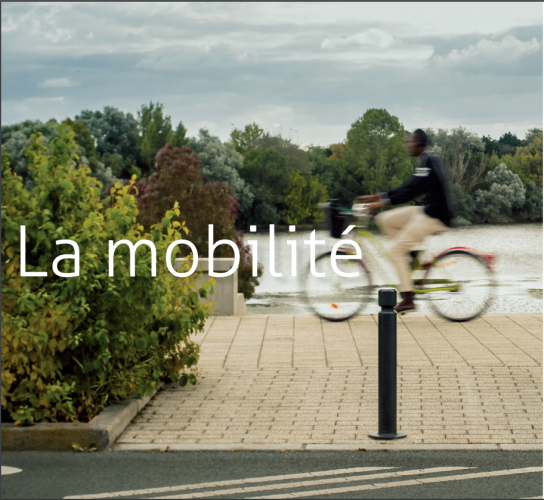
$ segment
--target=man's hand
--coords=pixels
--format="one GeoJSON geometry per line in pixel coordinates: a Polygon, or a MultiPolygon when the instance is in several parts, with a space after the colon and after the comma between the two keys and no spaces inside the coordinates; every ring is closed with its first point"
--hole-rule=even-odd
{"type": "Polygon", "coordinates": [[[371,214],[376,214],[379,210],[381,208],[385,206],[386,205],[385,202],[381,201],[374,201],[376,202],[369,203],[367,206],[367,208],[371,214]]]}
{"type": "Polygon", "coordinates": [[[367,203],[379,201],[379,195],[375,194],[376,195],[366,195],[358,197],[358,200],[362,203],[367,203]]]}

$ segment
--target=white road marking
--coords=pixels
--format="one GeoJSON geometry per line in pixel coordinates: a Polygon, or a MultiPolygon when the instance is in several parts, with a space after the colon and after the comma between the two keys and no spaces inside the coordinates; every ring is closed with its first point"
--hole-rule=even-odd
{"type": "Polygon", "coordinates": [[[406,481],[398,481],[383,483],[359,485],[360,486],[351,486],[340,488],[307,491],[257,497],[249,497],[255,499],[293,498],[309,496],[313,496],[344,493],[357,491],[399,487],[441,482],[452,481],[509,475],[539,472],[543,471],[543,467],[531,467],[527,468],[477,473],[473,473],[450,476],[410,480],[406,481]]]}
{"type": "Polygon", "coordinates": [[[230,480],[175,486],[123,491],[111,493],[92,494],[75,496],[69,496],[63,498],[67,499],[89,499],[110,498],[148,494],[158,493],[162,493],[192,489],[196,489],[236,485],[249,483],[279,481],[324,476],[377,471],[393,469],[396,467],[360,467],[358,468],[343,469],[294,474],[273,476],[268,476],[257,478],[249,478],[238,480],[230,480]]]}
{"type": "Polygon", "coordinates": [[[13,474],[17,473],[22,472],[22,469],[6,466],[1,466],[1,476],[13,474]]]}
{"type": "MultiPolygon", "coordinates": [[[[471,469],[471,467],[437,467],[439,468],[424,469],[364,475],[308,481],[287,483],[283,483],[272,485],[264,485],[230,489],[223,489],[219,490],[160,497],[155,497],[155,499],[177,499],[200,498],[207,498],[213,496],[232,494],[242,494],[277,489],[298,488],[328,484],[333,484],[374,479],[380,479],[392,477],[400,477],[408,475],[437,473],[442,472],[471,469]]],[[[334,491],[338,491],[335,487],[334,491]]]]}

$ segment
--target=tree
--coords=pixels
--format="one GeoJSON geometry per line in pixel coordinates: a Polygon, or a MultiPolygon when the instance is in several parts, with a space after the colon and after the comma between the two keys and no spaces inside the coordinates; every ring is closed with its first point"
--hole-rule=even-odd
{"type": "Polygon", "coordinates": [[[96,140],[96,150],[101,156],[107,154],[116,154],[121,157],[125,166],[123,174],[127,177],[133,174],[131,167],[135,162],[139,160],[140,151],[136,141],[137,123],[134,117],[131,113],[126,114],[113,106],[105,106],[103,112],[97,111],[83,110],[80,115],[76,115],[75,120],[84,123],[90,133],[96,140]]]}
{"type": "Polygon", "coordinates": [[[469,194],[465,193],[461,187],[457,184],[452,184],[452,193],[455,199],[457,208],[457,212],[456,216],[465,220],[472,223],[474,219],[474,211],[475,211],[473,198],[469,194]]]}
{"type": "Polygon", "coordinates": [[[292,171],[290,178],[290,186],[285,190],[284,200],[285,208],[281,213],[283,220],[288,224],[292,224],[296,225],[308,217],[309,213],[307,204],[305,202],[305,193],[307,186],[307,181],[296,171],[292,171]]]}
{"type": "Polygon", "coordinates": [[[312,173],[314,167],[309,159],[306,151],[301,148],[298,144],[293,143],[290,139],[282,137],[281,134],[271,134],[267,132],[257,141],[258,147],[263,150],[270,149],[274,149],[281,152],[286,158],[289,169],[293,169],[299,171],[304,177],[308,178],[312,173]]]}
{"type": "Polygon", "coordinates": [[[68,125],[74,132],[74,139],[79,148],[79,152],[89,160],[89,161],[94,160],[98,161],[98,153],[95,146],[96,139],[93,137],[88,129],[82,121],[72,120],[71,118],[67,118],[61,123],[68,125]]]}
{"type": "Polygon", "coordinates": [[[532,142],[523,148],[518,148],[514,157],[519,164],[519,175],[523,182],[527,183],[532,181],[537,186],[542,186],[543,180],[543,143],[542,145],[543,135],[541,131],[533,140],[532,142]]]}
{"type": "Polygon", "coordinates": [[[480,181],[486,170],[486,156],[481,154],[479,163],[470,162],[476,153],[485,151],[485,146],[482,140],[474,133],[469,131],[463,127],[459,127],[450,131],[443,129],[438,129],[436,134],[432,133],[434,150],[442,159],[446,171],[452,183],[457,184],[462,188],[465,193],[470,193],[473,189],[480,181]]]}
{"type": "Polygon", "coordinates": [[[175,147],[179,147],[186,146],[190,140],[186,136],[187,130],[181,121],[180,121],[175,131],[172,132],[169,142],[175,147]]]}
{"type": "Polygon", "coordinates": [[[312,165],[312,175],[317,175],[321,184],[326,188],[328,193],[332,196],[335,177],[333,164],[330,159],[333,154],[331,149],[312,145],[307,148],[306,155],[308,160],[312,165]]]}
{"type": "Polygon", "coordinates": [[[532,128],[527,131],[524,140],[522,140],[522,146],[524,147],[531,144],[537,137],[543,133],[543,129],[541,128],[532,128]]]}
{"type": "Polygon", "coordinates": [[[513,208],[522,208],[525,200],[525,191],[523,184],[518,175],[508,170],[505,164],[501,163],[494,170],[489,172],[486,177],[486,181],[490,187],[489,190],[485,191],[478,189],[473,194],[475,210],[484,215],[484,219],[491,222],[501,217],[505,220],[511,215],[513,208]]]}
{"type": "Polygon", "coordinates": [[[33,187],[32,176],[27,167],[27,159],[23,156],[23,151],[28,143],[30,136],[34,133],[40,133],[39,139],[46,147],[52,138],[58,136],[58,122],[53,119],[45,123],[39,120],[28,120],[13,125],[1,126],[1,135],[2,145],[10,156],[10,161],[11,167],[16,174],[22,177],[25,189],[29,190],[33,187]]]}
{"type": "Polygon", "coordinates": [[[281,213],[282,219],[288,224],[292,224],[296,225],[308,219],[311,222],[316,222],[321,214],[317,204],[326,201],[327,197],[327,193],[326,189],[319,181],[318,177],[314,176],[307,180],[297,171],[293,170],[290,177],[290,184],[284,194],[284,209],[281,213]]]}
{"type": "Polygon", "coordinates": [[[246,125],[243,130],[237,129],[236,128],[230,133],[231,140],[236,150],[241,154],[242,154],[251,149],[257,147],[257,142],[264,132],[264,130],[258,126],[254,121],[253,123],[246,125]]]}
{"type": "Polygon", "coordinates": [[[205,129],[200,129],[198,138],[192,138],[188,140],[188,147],[198,154],[200,166],[202,170],[204,182],[218,182],[225,183],[232,187],[234,193],[240,204],[239,215],[243,220],[248,216],[248,212],[252,207],[254,195],[250,188],[240,176],[239,171],[242,170],[244,159],[242,155],[238,153],[232,144],[223,144],[218,136],[213,136],[205,129]]]}
{"type": "Polygon", "coordinates": [[[489,136],[482,136],[482,141],[485,147],[484,152],[486,155],[490,156],[496,153],[500,150],[500,145],[498,140],[493,139],[489,136]]]}
{"type": "Polygon", "coordinates": [[[158,151],[165,146],[170,139],[172,134],[172,126],[170,116],[164,116],[162,104],[150,102],[149,106],[143,104],[138,113],[138,133],[137,137],[138,143],[141,149],[141,156],[144,164],[150,172],[153,168],[155,163],[155,157],[158,151]]]}
{"type": "MultiPolygon", "coordinates": [[[[156,171],[147,179],[143,179],[137,183],[138,194],[137,198],[139,211],[138,220],[146,228],[162,221],[161,210],[170,203],[178,203],[179,213],[175,220],[186,223],[191,229],[185,238],[195,245],[200,256],[208,256],[208,224],[214,224],[214,242],[223,239],[235,241],[241,252],[241,258],[238,277],[238,289],[248,300],[254,292],[258,279],[252,276],[252,257],[243,239],[243,234],[235,230],[234,222],[236,218],[238,206],[236,198],[232,194],[232,188],[225,183],[211,182],[204,183],[198,155],[187,147],[176,148],[169,142],[156,156],[156,171]]],[[[215,250],[214,257],[233,257],[234,253],[230,246],[222,245],[215,250]]],[[[181,250],[183,255],[189,255],[190,249],[184,246],[181,250]]],[[[260,267],[259,275],[263,275],[260,267]]]]}
{"type": "Polygon", "coordinates": [[[11,125],[3,125],[1,128],[1,139],[2,145],[6,144],[14,133],[21,132],[25,137],[29,138],[31,134],[38,132],[43,135],[39,137],[45,137],[49,139],[54,136],[58,136],[57,127],[58,127],[58,123],[54,118],[45,123],[39,120],[26,120],[22,122],[11,125]]]}
{"type": "Polygon", "coordinates": [[[346,142],[341,148],[331,147],[333,154],[330,158],[335,158],[340,151],[340,158],[334,160],[336,178],[335,189],[342,201],[349,203],[358,195],[382,192],[397,186],[407,179],[413,170],[412,163],[404,146],[405,130],[396,117],[392,116],[384,109],[368,109],[364,115],[352,124],[347,134],[346,142]]]}
{"type": "MultiPolygon", "coordinates": [[[[34,133],[41,133],[38,138],[46,147],[54,137],[58,137],[58,122],[52,119],[45,124],[38,120],[34,121],[29,120],[10,126],[2,127],[2,140],[6,139],[4,146],[11,159],[11,167],[15,173],[21,176],[24,182],[25,189],[31,191],[34,186],[31,173],[27,168],[27,159],[21,154],[29,141],[29,137],[34,133]]],[[[94,176],[104,187],[117,181],[121,172],[117,172],[117,176],[113,174],[109,164],[107,165],[101,162],[100,154],[95,147],[95,139],[83,122],[67,118],[62,122],[74,131],[74,141],[77,145],[77,149],[73,152],[78,155],[80,164],[90,167],[90,175],[94,176]]]]}
{"type": "Polygon", "coordinates": [[[521,214],[524,220],[541,221],[543,217],[543,191],[542,187],[538,186],[532,181],[529,181],[526,187],[525,200],[521,214]]]}
{"type": "Polygon", "coordinates": [[[522,146],[522,141],[518,138],[516,134],[508,132],[501,136],[498,142],[500,147],[499,152],[500,156],[507,155],[505,154],[512,155],[515,153],[517,147],[522,146]]]}
{"type": "Polygon", "coordinates": [[[91,134],[83,122],[67,118],[62,122],[71,128],[75,134],[74,139],[78,146],[77,153],[82,164],[90,167],[92,176],[96,177],[99,182],[101,182],[104,188],[119,181],[122,175],[125,164],[122,157],[117,153],[107,153],[100,155],[96,149],[95,144],[97,141],[91,134]]]}

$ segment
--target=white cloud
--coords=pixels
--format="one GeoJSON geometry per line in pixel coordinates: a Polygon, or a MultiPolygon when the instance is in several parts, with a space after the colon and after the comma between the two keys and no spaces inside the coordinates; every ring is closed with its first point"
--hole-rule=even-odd
{"type": "Polygon", "coordinates": [[[464,49],[460,50],[453,50],[445,57],[436,56],[432,59],[434,63],[454,66],[475,66],[492,62],[502,65],[514,62],[525,55],[531,54],[539,51],[542,48],[536,38],[526,42],[521,41],[512,36],[507,36],[499,42],[495,42],[485,39],[481,40],[475,45],[471,45],[464,49]]]}
{"type": "Polygon", "coordinates": [[[87,39],[93,39],[93,32],[90,32],[89,35],[86,36],[87,39]]]}
{"type": "Polygon", "coordinates": [[[64,97],[58,97],[44,98],[39,97],[35,98],[27,98],[20,100],[14,100],[10,99],[1,101],[2,111],[2,125],[9,123],[14,123],[14,120],[5,120],[5,116],[31,116],[35,119],[40,119],[43,121],[48,121],[51,117],[68,116],[68,113],[65,113],[67,103],[64,97]]]}
{"type": "Polygon", "coordinates": [[[44,31],[44,36],[50,41],[55,44],[61,42],[65,42],[71,39],[74,34],[75,34],[75,30],[71,29],[56,28],[51,30],[44,31]]]}
{"type": "Polygon", "coordinates": [[[345,38],[338,37],[326,38],[321,44],[322,49],[331,49],[348,46],[349,47],[356,45],[381,48],[387,48],[394,43],[394,39],[392,35],[382,30],[374,28],[372,28],[363,33],[359,33],[345,38]]]}
{"type": "Polygon", "coordinates": [[[71,82],[69,78],[52,78],[54,79],[49,79],[42,82],[42,83],[38,84],[38,87],[47,88],[58,88],[71,87],[75,86],[75,83],[71,82]]]}
{"type": "Polygon", "coordinates": [[[2,33],[8,33],[16,30],[17,26],[13,20],[11,16],[6,18],[6,20],[2,19],[1,30],[2,33]]]}

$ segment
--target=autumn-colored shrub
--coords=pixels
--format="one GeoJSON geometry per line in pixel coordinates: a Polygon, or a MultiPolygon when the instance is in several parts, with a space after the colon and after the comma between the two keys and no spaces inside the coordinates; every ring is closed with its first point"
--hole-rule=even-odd
{"type": "MultiPolygon", "coordinates": [[[[238,200],[233,195],[232,188],[225,183],[211,182],[204,183],[198,155],[186,147],[176,148],[169,143],[160,150],[155,159],[156,171],[147,179],[143,179],[136,184],[138,195],[137,199],[139,210],[138,220],[146,229],[159,222],[167,208],[178,202],[180,214],[173,219],[185,223],[189,229],[187,237],[197,248],[199,257],[208,258],[208,225],[213,224],[213,242],[223,239],[234,241],[240,250],[239,281],[238,290],[248,299],[253,295],[259,277],[252,277],[252,257],[249,247],[243,244],[243,233],[237,232],[234,225],[239,205],[238,200]]],[[[221,245],[215,248],[214,258],[234,257],[233,249],[227,245],[221,245]]],[[[184,256],[191,252],[187,246],[180,247],[184,256]]],[[[262,275],[262,266],[259,266],[259,276],[262,275]]]]}
{"type": "Polygon", "coordinates": [[[191,342],[190,335],[202,329],[209,312],[208,307],[200,305],[199,296],[206,296],[210,283],[196,290],[197,273],[183,279],[173,277],[167,270],[165,255],[170,242],[181,239],[180,230],[186,229],[174,220],[180,212],[174,205],[164,212],[159,224],[152,225],[147,232],[137,222],[138,211],[135,197],[129,193],[131,186],[116,185],[102,207],[100,201],[101,185],[89,175],[89,168],[77,165],[76,145],[70,128],[60,125],[58,137],[53,138],[46,147],[36,134],[32,134],[25,153],[35,186],[31,192],[24,189],[20,178],[10,167],[9,155],[2,153],[2,225],[1,229],[2,289],[1,315],[2,319],[1,358],[2,410],[17,424],[63,421],[88,421],[108,404],[135,395],[151,395],[160,380],[169,377],[183,385],[196,382],[195,374],[184,370],[194,368],[199,358],[199,346],[191,342]],[[130,249],[123,243],[115,251],[113,277],[109,276],[109,241],[117,242],[124,239],[134,243],[143,239],[153,242],[156,248],[156,277],[152,277],[152,253],[145,243],[135,252],[135,276],[130,276],[130,249]],[[57,273],[74,273],[75,259],[61,258],[55,275],[53,260],[61,255],[75,253],[70,244],[55,242],[64,238],[77,242],[79,249],[79,276],[61,277],[57,273]],[[26,226],[26,271],[47,273],[47,277],[27,277],[21,275],[20,227],[26,226]]]}

